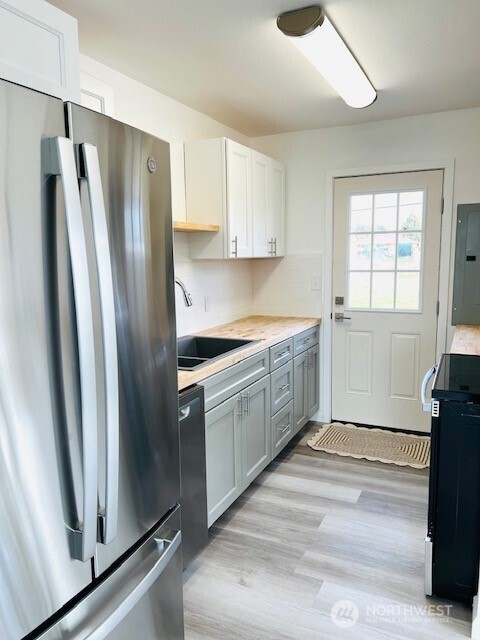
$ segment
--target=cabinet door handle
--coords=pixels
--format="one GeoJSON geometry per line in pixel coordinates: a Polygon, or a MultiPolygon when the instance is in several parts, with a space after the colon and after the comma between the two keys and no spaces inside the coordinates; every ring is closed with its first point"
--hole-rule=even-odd
{"type": "Polygon", "coordinates": [[[237,400],[237,412],[236,410],[237,415],[242,416],[244,412],[244,408],[243,395],[240,395],[237,400]]]}
{"type": "Polygon", "coordinates": [[[274,238],[273,240],[274,252],[275,257],[277,254],[277,238],[274,238]]]}
{"type": "Polygon", "coordinates": [[[270,238],[267,243],[268,247],[268,249],[267,251],[268,255],[273,255],[273,238],[270,238]]]}
{"type": "Polygon", "coordinates": [[[247,415],[249,414],[250,407],[250,403],[249,392],[246,392],[242,394],[242,401],[243,413],[247,415]]]}
{"type": "Polygon", "coordinates": [[[232,256],[234,257],[238,257],[238,237],[239,236],[235,235],[233,240],[231,241],[233,245],[232,252],[232,256]]]}

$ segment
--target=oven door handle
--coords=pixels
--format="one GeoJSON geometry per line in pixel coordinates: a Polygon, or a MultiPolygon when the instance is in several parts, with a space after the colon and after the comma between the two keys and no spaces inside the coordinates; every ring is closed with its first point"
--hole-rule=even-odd
{"type": "Polygon", "coordinates": [[[431,413],[431,401],[427,402],[426,398],[427,388],[431,378],[434,376],[437,370],[437,365],[433,365],[426,373],[422,382],[421,389],[421,396],[422,408],[424,412],[431,413]]]}

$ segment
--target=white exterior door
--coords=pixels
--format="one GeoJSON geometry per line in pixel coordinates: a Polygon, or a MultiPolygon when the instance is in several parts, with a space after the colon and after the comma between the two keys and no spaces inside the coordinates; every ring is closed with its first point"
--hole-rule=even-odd
{"type": "Polygon", "coordinates": [[[422,412],[419,390],[423,373],[435,362],[443,176],[443,170],[336,179],[334,198],[333,331],[332,376],[332,419],[341,421],[419,431],[429,431],[429,416],[422,412]],[[344,319],[339,318],[334,314],[344,314],[344,319]]]}
{"type": "Polygon", "coordinates": [[[227,173],[227,213],[229,233],[229,244],[227,256],[232,257],[252,257],[253,253],[252,210],[252,191],[251,184],[252,162],[252,150],[229,139],[226,141],[227,173]]]}

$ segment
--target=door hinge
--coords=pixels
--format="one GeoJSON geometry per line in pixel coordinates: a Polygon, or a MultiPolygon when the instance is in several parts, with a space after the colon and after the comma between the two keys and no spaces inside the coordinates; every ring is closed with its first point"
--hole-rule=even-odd
{"type": "Polygon", "coordinates": [[[439,417],[439,413],[440,403],[438,400],[432,400],[431,405],[431,416],[435,418],[437,418],[439,417]]]}
{"type": "Polygon", "coordinates": [[[439,316],[440,304],[439,300],[437,300],[436,307],[436,315],[439,316]]]}

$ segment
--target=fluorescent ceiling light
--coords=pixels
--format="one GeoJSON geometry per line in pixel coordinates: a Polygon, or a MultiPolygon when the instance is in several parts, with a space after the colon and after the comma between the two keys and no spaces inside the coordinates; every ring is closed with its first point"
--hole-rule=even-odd
{"type": "Polygon", "coordinates": [[[277,26],[324,77],[327,81],[340,95],[349,106],[356,108],[362,108],[368,106],[374,102],[377,96],[376,91],[344,42],[320,6],[314,6],[281,14],[277,19],[277,26]]]}

